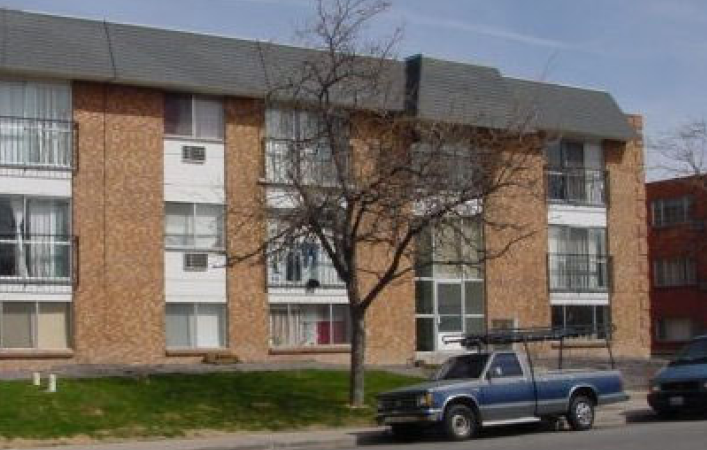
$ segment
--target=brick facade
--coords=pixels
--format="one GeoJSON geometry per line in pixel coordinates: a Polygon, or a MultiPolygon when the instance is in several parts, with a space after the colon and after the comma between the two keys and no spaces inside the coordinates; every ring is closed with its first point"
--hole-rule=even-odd
{"type": "MultiPolygon", "coordinates": [[[[170,356],[165,351],[163,143],[163,94],[160,90],[82,82],[73,85],[74,118],[78,129],[79,163],[73,181],[73,230],[79,239],[79,283],[73,297],[73,357],[57,361],[41,357],[0,361],[0,368],[45,368],[58,363],[101,363],[142,364],[198,361],[199,350],[191,356],[170,356]]],[[[645,216],[641,141],[626,144],[606,143],[606,162],[611,184],[611,198],[608,212],[610,252],[614,259],[614,291],[611,296],[613,320],[617,326],[616,349],[620,356],[647,356],[649,338],[645,216]]],[[[526,178],[533,185],[531,189],[510,189],[487,205],[489,214],[517,224],[528,237],[486,264],[486,304],[488,325],[499,319],[517,319],[519,326],[540,326],[550,324],[547,277],[547,205],[542,187],[544,158],[539,154],[530,156],[526,178]]],[[[265,218],[244,223],[242,211],[257,216],[264,206],[263,165],[264,106],[262,100],[227,98],[225,102],[225,186],[227,202],[227,248],[232,255],[255,250],[266,233],[265,218]]],[[[269,311],[265,266],[253,259],[227,268],[228,318],[227,352],[247,361],[310,359],[332,362],[348,362],[348,353],[310,350],[299,354],[273,354],[269,348],[269,311]]],[[[415,359],[415,288],[412,274],[390,286],[372,306],[367,317],[368,333],[367,362],[374,364],[404,364],[415,359]]],[[[511,237],[504,231],[486,228],[486,243],[492,253],[511,237]]],[[[388,256],[373,248],[361,256],[370,261],[382,260],[388,256]]]]}
{"type": "Polygon", "coordinates": [[[651,331],[652,352],[657,353],[671,353],[679,349],[686,342],[681,339],[677,341],[658,339],[658,321],[676,319],[689,321],[692,326],[691,334],[695,335],[707,331],[707,251],[707,241],[705,227],[707,223],[707,192],[704,180],[687,177],[648,183],[646,187],[647,195],[646,201],[649,236],[648,244],[649,249],[650,292],[651,314],[651,331]],[[657,260],[665,260],[674,258],[690,258],[694,261],[695,273],[694,284],[683,286],[656,286],[653,263],[657,260]],[[692,205],[688,222],[662,227],[653,225],[651,216],[652,204],[655,200],[677,199],[685,196],[692,197],[692,205]]]}

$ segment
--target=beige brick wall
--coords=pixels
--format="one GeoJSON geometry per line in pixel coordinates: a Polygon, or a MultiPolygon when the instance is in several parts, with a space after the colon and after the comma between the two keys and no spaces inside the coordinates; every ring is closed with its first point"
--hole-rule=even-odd
{"type": "Polygon", "coordinates": [[[163,95],[155,90],[86,83],[74,83],[74,116],[78,125],[79,165],[74,181],[74,231],[79,239],[79,285],[74,295],[74,333],[77,362],[145,363],[158,360],[164,356],[164,337],[163,156],[163,95]]]}
{"type": "Polygon", "coordinates": [[[514,224],[518,229],[498,229],[498,227],[486,226],[485,231],[486,245],[490,255],[486,268],[487,322],[489,327],[494,319],[516,319],[520,327],[545,326],[550,325],[550,310],[547,283],[547,272],[546,257],[548,245],[547,224],[547,206],[543,189],[543,175],[544,159],[541,153],[529,155],[509,157],[517,167],[525,167],[524,172],[518,180],[520,185],[503,189],[486,204],[486,211],[491,222],[503,224],[514,224]],[[506,252],[499,257],[492,257],[511,242],[526,235],[506,252]]]}
{"type": "MultiPolygon", "coordinates": [[[[648,357],[650,350],[650,320],[649,316],[647,230],[645,198],[643,140],[640,138],[626,144],[618,143],[607,143],[605,147],[607,169],[609,173],[610,201],[608,211],[609,251],[613,258],[613,292],[611,298],[612,319],[616,326],[615,347],[618,356],[639,357],[648,357]]],[[[630,118],[637,131],[642,132],[642,119],[636,115],[630,118]]]]}
{"type": "MultiPolygon", "coordinates": [[[[243,255],[256,249],[265,238],[266,229],[263,212],[263,187],[259,182],[264,173],[263,166],[264,161],[261,143],[264,123],[264,109],[262,101],[243,99],[228,99],[225,106],[226,140],[226,160],[225,164],[227,207],[227,247],[230,255],[243,255]]],[[[268,299],[266,291],[265,266],[255,259],[231,265],[227,273],[229,324],[229,350],[244,361],[259,361],[267,358],[269,333],[268,299]]]]}

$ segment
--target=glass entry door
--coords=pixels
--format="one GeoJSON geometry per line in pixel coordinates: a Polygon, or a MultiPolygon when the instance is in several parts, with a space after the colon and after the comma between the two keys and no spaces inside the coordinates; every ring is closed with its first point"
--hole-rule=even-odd
{"type": "Polygon", "coordinates": [[[463,333],[462,287],[461,282],[440,282],[436,284],[437,316],[437,336],[438,340],[437,345],[437,350],[452,350],[460,348],[458,343],[447,344],[443,341],[445,337],[458,336],[463,333]]]}

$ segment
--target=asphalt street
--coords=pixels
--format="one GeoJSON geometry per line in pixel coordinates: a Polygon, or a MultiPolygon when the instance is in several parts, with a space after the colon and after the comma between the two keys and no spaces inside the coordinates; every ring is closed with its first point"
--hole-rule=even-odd
{"type": "Polygon", "coordinates": [[[531,426],[498,428],[484,432],[476,439],[459,443],[447,442],[439,437],[431,436],[423,438],[421,442],[409,443],[396,443],[390,438],[385,442],[370,442],[370,448],[377,450],[392,450],[411,449],[415,450],[438,449],[505,450],[659,450],[707,450],[707,421],[703,418],[679,420],[664,422],[653,420],[621,427],[610,427],[583,432],[561,431],[539,431],[531,426]]]}

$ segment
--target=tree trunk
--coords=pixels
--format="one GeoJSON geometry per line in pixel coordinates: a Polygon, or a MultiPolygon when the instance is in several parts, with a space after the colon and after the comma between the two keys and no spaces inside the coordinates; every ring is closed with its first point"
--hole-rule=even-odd
{"type": "Polygon", "coordinates": [[[366,342],[365,327],[365,310],[355,305],[351,305],[350,310],[352,329],[351,352],[350,385],[349,402],[352,407],[364,407],[364,394],[365,390],[364,379],[364,371],[366,342]]]}

